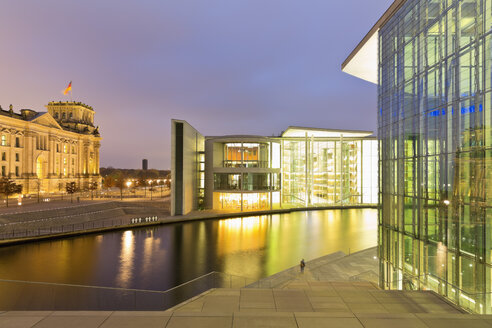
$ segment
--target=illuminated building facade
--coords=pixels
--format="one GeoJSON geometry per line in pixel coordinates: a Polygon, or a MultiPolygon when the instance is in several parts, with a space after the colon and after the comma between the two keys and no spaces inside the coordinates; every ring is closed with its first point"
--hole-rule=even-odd
{"type": "Polygon", "coordinates": [[[452,301],[476,313],[492,313],[492,141],[491,110],[492,0],[396,0],[342,65],[342,69],[348,73],[378,84],[379,103],[378,114],[378,126],[380,178],[379,251],[380,261],[380,286],[389,289],[432,289],[452,301]]]}
{"type": "Polygon", "coordinates": [[[50,102],[46,107],[48,112],[39,112],[29,109],[21,109],[20,113],[15,113],[11,104],[8,111],[0,108],[0,175],[12,179],[16,183],[22,185],[22,193],[52,192],[65,191],[65,183],[70,182],[76,182],[79,187],[83,189],[88,187],[89,183],[94,182],[100,183],[99,166],[99,151],[101,138],[97,127],[93,125],[95,112],[90,106],[77,102],[50,102]]]}
{"type": "Polygon", "coordinates": [[[244,211],[265,210],[294,207],[317,207],[337,205],[377,204],[377,141],[372,132],[362,131],[348,131],[290,127],[278,137],[248,136],[244,135],[236,136],[203,137],[185,121],[173,120],[172,155],[172,178],[175,183],[171,191],[172,205],[176,210],[171,215],[185,214],[192,210],[207,209],[234,211],[244,211]],[[194,177],[193,181],[183,182],[184,177],[194,177]],[[187,202],[183,195],[190,196],[187,202]],[[186,139],[189,146],[184,146],[186,139]],[[188,172],[180,177],[183,171],[188,172]],[[183,165],[189,165],[187,170],[183,165]]]}

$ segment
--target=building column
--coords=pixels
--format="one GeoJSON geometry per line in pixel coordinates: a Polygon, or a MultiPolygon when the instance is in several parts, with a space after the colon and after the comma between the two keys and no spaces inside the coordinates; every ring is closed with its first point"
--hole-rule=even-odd
{"type": "Polygon", "coordinates": [[[54,176],[55,174],[55,154],[56,152],[55,139],[51,134],[48,138],[49,142],[48,166],[47,173],[47,177],[50,178],[54,176]]]}
{"type": "Polygon", "coordinates": [[[89,152],[90,142],[86,141],[84,141],[83,148],[83,168],[82,172],[84,175],[84,177],[88,175],[90,167],[89,166],[89,158],[90,154],[89,152]]]}
{"type": "Polygon", "coordinates": [[[100,143],[101,142],[97,141],[94,143],[95,163],[94,162],[95,168],[95,175],[99,175],[100,173],[100,143]]]}

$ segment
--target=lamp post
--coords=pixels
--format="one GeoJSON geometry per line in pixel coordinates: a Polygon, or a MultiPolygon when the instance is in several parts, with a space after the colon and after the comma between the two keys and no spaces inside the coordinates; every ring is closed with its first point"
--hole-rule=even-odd
{"type": "Polygon", "coordinates": [[[160,192],[161,196],[160,196],[162,199],[162,186],[161,181],[159,178],[156,182],[158,183],[156,184],[160,186],[160,192]]]}
{"type": "Polygon", "coordinates": [[[126,183],[127,188],[128,188],[130,194],[130,189],[129,189],[132,183],[129,179],[126,183]]]}

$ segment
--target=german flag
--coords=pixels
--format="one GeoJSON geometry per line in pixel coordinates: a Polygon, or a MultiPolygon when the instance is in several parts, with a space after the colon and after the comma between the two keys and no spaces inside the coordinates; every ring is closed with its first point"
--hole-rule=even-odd
{"type": "Polygon", "coordinates": [[[67,93],[70,92],[72,87],[71,88],[72,82],[73,81],[70,81],[67,87],[64,91],[63,94],[65,95],[69,94],[67,93]]]}

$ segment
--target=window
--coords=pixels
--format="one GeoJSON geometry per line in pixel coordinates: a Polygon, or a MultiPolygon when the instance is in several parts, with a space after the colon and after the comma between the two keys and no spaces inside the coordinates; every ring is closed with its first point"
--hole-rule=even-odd
{"type": "Polygon", "coordinates": [[[60,149],[59,144],[56,144],[56,152],[60,152],[60,149]]]}
{"type": "Polygon", "coordinates": [[[62,115],[62,119],[66,119],[66,114],[65,111],[62,115]]]}
{"type": "Polygon", "coordinates": [[[71,114],[73,113],[69,113],[69,118],[71,119],[73,115],[71,114]]]}
{"type": "Polygon", "coordinates": [[[66,153],[67,153],[67,145],[63,145],[63,152],[66,153]]]}
{"type": "Polygon", "coordinates": [[[241,174],[240,174],[215,173],[217,174],[214,174],[214,189],[217,190],[240,190],[241,188],[241,174]]]}
{"type": "Polygon", "coordinates": [[[72,154],[75,154],[75,148],[76,147],[72,146],[72,154]]]}
{"type": "Polygon", "coordinates": [[[2,135],[1,138],[1,144],[2,146],[6,146],[7,144],[6,136],[4,135],[2,135]]]}
{"type": "Polygon", "coordinates": [[[6,175],[6,166],[2,166],[2,176],[5,177],[6,175]]]}
{"type": "Polygon", "coordinates": [[[20,147],[20,138],[18,137],[16,137],[15,142],[15,147],[20,147]]]}
{"type": "Polygon", "coordinates": [[[72,165],[76,164],[74,163],[74,159],[73,157],[71,163],[72,161],[72,165]]]}
{"type": "Polygon", "coordinates": [[[2,152],[2,161],[5,161],[6,159],[6,152],[2,152]]]}
{"type": "Polygon", "coordinates": [[[67,164],[67,160],[65,157],[63,160],[63,164],[66,165],[67,164]]]}
{"type": "Polygon", "coordinates": [[[67,174],[67,170],[65,167],[63,170],[63,175],[66,176],[67,174]]]}
{"type": "Polygon", "coordinates": [[[57,119],[58,119],[58,116],[59,118],[58,112],[55,112],[54,114],[54,118],[57,119]]]}
{"type": "Polygon", "coordinates": [[[20,156],[18,152],[17,154],[16,152],[15,157],[16,162],[19,162],[20,158],[20,156]]]}
{"type": "Polygon", "coordinates": [[[19,166],[16,166],[15,169],[15,173],[16,177],[19,177],[19,166]]]}
{"type": "Polygon", "coordinates": [[[72,168],[72,175],[74,175],[74,168],[72,168]]]}

